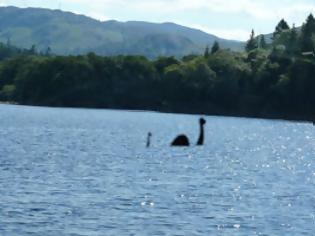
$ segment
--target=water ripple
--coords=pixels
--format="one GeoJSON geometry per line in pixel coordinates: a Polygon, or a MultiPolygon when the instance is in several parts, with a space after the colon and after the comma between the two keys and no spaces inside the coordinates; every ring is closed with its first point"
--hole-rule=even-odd
{"type": "Polygon", "coordinates": [[[304,235],[312,235],[314,231],[315,215],[315,158],[315,137],[314,128],[311,124],[236,118],[206,117],[206,146],[181,149],[173,149],[168,146],[171,141],[178,133],[186,133],[192,141],[197,139],[196,116],[178,115],[143,112],[132,112],[76,109],[58,109],[0,105],[0,146],[2,150],[0,157],[0,235],[20,236],[27,235],[69,236],[104,235],[304,235]],[[146,135],[149,131],[153,133],[151,149],[145,149],[146,135]]]}

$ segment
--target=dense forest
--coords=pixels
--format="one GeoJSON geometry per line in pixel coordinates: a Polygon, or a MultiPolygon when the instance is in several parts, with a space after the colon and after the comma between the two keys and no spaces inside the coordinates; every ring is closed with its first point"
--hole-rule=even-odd
{"type": "Polygon", "coordinates": [[[105,57],[98,56],[92,53],[80,56],[61,56],[51,55],[50,51],[43,53],[36,53],[36,47],[29,50],[19,50],[9,45],[0,44],[0,100],[30,105],[133,109],[145,109],[161,111],[258,117],[311,120],[315,120],[315,20],[313,15],[309,15],[305,23],[299,28],[289,26],[285,20],[281,20],[275,29],[271,41],[266,39],[263,35],[256,36],[253,30],[247,43],[244,52],[235,52],[220,48],[220,44],[216,42],[210,47],[206,48],[204,55],[188,55],[180,59],[172,57],[163,57],[153,60],[149,60],[142,56],[127,56],[105,57]]]}

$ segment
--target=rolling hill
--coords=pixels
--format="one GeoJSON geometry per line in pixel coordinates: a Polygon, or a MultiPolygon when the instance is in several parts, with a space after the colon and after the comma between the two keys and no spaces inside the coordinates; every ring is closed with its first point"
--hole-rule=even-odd
{"type": "Polygon", "coordinates": [[[9,40],[11,44],[25,48],[30,48],[33,44],[40,50],[46,50],[49,46],[54,53],[62,55],[75,54],[80,54],[90,52],[94,52],[101,55],[120,55],[133,54],[144,55],[151,58],[159,56],[176,56],[178,57],[192,53],[202,53],[207,45],[212,45],[215,40],[219,42],[222,48],[229,48],[233,50],[239,51],[243,49],[244,43],[239,41],[226,40],[204,32],[172,23],[151,23],[138,21],[120,22],[111,20],[103,22],[85,16],[63,11],[36,8],[0,7],[0,42],[6,42],[9,40]]]}

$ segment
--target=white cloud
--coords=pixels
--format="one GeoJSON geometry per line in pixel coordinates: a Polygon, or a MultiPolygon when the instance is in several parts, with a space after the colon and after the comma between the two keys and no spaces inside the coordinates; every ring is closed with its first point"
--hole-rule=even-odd
{"type": "Polygon", "coordinates": [[[0,6],[6,6],[7,4],[5,0],[0,0],[0,6]]]}

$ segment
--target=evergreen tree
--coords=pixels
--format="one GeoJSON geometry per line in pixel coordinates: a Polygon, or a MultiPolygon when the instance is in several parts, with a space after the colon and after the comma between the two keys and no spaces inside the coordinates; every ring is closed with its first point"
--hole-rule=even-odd
{"type": "Polygon", "coordinates": [[[273,38],[274,38],[278,37],[276,36],[282,33],[282,31],[290,29],[290,28],[287,22],[283,19],[281,19],[281,20],[278,24],[275,29],[275,32],[273,34],[273,38]]]}
{"type": "Polygon", "coordinates": [[[48,46],[45,53],[45,56],[50,56],[51,54],[51,48],[48,46]]]}
{"type": "Polygon", "coordinates": [[[210,53],[209,52],[209,46],[207,46],[204,53],[204,57],[207,58],[208,58],[210,53]]]}
{"type": "Polygon", "coordinates": [[[33,44],[29,50],[29,52],[31,55],[35,55],[37,52],[36,46],[34,45],[33,44]]]}
{"type": "Polygon", "coordinates": [[[302,52],[306,52],[313,51],[315,50],[315,46],[313,40],[313,36],[315,33],[315,20],[313,15],[311,14],[310,14],[307,19],[305,24],[303,24],[301,34],[301,48],[302,52]]]}
{"type": "Polygon", "coordinates": [[[248,52],[257,48],[258,46],[257,39],[255,37],[255,33],[253,29],[250,36],[250,38],[247,42],[246,46],[245,47],[246,51],[248,52]]]}
{"type": "Polygon", "coordinates": [[[294,24],[290,32],[287,44],[287,52],[291,55],[293,55],[297,53],[298,51],[298,33],[296,28],[294,24]]]}
{"type": "Polygon", "coordinates": [[[267,44],[265,38],[264,34],[263,36],[262,34],[259,38],[259,47],[263,49],[267,49],[267,44]]]}
{"type": "Polygon", "coordinates": [[[11,38],[9,37],[8,36],[6,45],[9,47],[11,46],[11,38]]]}
{"type": "Polygon", "coordinates": [[[218,42],[216,40],[213,45],[211,50],[211,54],[213,54],[220,50],[220,47],[218,42]]]}
{"type": "Polygon", "coordinates": [[[313,15],[314,14],[310,14],[307,18],[305,26],[306,26],[307,30],[308,30],[313,33],[315,33],[315,19],[313,15]]]}

